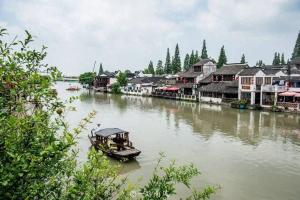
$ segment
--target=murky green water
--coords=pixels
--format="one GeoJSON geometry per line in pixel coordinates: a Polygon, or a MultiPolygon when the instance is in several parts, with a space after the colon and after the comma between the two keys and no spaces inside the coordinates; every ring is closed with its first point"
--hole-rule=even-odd
{"type": "MultiPolygon", "coordinates": [[[[129,131],[134,145],[143,152],[134,162],[127,163],[122,165],[121,173],[128,176],[134,181],[142,177],[141,184],[149,178],[156,162],[159,152],[163,151],[170,160],[175,159],[179,164],[192,162],[201,170],[202,175],[193,180],[194,186],[201,186],[207,184],[220,184],[222,188],[213,199],[223,200],[300,200],[300,115],[243,110],[237,110],[220,106],[160,99],[130,96],[118,96],[107,94],[88,95],[86,91],[82,90],[78,92],[67,92],[68,83],[59,83],[57,86],[59,94],[64,98],[72,95],[77,96],[82,94],[82,100],[74,103],[78,111],[67,113],[67,117],[71,125],[75,125],[92,110],[96,110],[98,114],[89,128],[100,122],[103,128],[108,127],[118,127],[129,131]]],[[[80,157],[83,161],[90,145],[87,136],[89,129],[82,134],[79,142],[80,152],[80,157]]],[[[186,190],[180,186],[178,196],[186,196],[186,190]]]]}

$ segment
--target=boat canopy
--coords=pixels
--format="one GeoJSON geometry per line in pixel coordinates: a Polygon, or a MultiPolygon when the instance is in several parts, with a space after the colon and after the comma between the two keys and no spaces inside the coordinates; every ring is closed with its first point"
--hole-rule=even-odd
{"type": "Polygon", "coordinates": [[[112,135],[118,134],[127,133],[127,131],[122,130],[118,128],[106,128],[104,129],[97,130],[93,133],[96,134],[98,136],[104,137],[108,137],[112,135]]]}

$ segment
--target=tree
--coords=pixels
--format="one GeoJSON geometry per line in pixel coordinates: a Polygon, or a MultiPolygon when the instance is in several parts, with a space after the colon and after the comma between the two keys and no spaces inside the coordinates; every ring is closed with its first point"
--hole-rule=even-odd
{"type": "Polygon", "coordinates": [[[126,76],[127,75],[131,73],[132,72],[128,69],[126,70],[125,71],[126,76]]]}
{"type": "Polygon", "coordinates": [[[224,44],[221,48],[219,57],[217,65],[217,68],[221,68],[223,65],[227,63],[227,59],[225,51],[224,44]]]}
{"type": "Polygon", "coordinates": [[[284,56],[284,53],[282,53],[281,56],[280,64],[283,65],[285,65],[286,64],[284,56]]]}
{"type": "Polygon", "coordinates": [[[200,60],[197,49],[196,52],[194,59],[195,59],[194,62],[195,63],[199,62],[200,60]]]}
{"type": "Polygon", "coordinates": [[[163,64],[161,60],[158,60],[158,62],[156,68],[156,73],[157,75],[161,75],[164,74],[163,64]]]}
{"type": "Polygon", "coordinates": [[[190,62],[189,67],[193,66],[195,63],[195,57],[193,49],[192,52],[190,56],[190,62]]]}
{"type": "Polygon", "coordinates": [[[84,72],[86,73],[80,74],[79,78],[79,82],[80,84],[92,86],[93,84],[93,82],[96,76],[96,73],[92,72],[84,72]]]}
{"type": "Polygon", "coordinates": [[[181,64],[180,55],[179,48],[178,44],[176,44],[174,57],[172,65],[172,73],[175,74],[180,71],[181,71],[181,64]]]}
{"type": "MultiPolygon", "coordinates": [[[[33,40],[31,35],[27,31],[25,40],[8,42],[2,40],[6,30],[0,28],[0,59],[1,67],[0,76],[1,80],[0,87],[0,173],[0,193],[1,199],[53,199],[72,200],[79,199],[110,200],[114,199],[121,200],[131,200],[135,198],[129,194],[133,189],[125,186],[126,182],[118,177],[117,167],[111,164],[109,160],[101,153],[92,148],[89,152],[87,161],[79,165],[77,161],[77,143],[79,135],[95,115],[93,111],[76,126],[71,130],[64,118],[64,112],[71,109],[61,101],[53,87],[54,81],[59,78],[60,72],[54,67],[50,67],[42,61],[46,56],[46,47],[39,50],[32,49],[29,45],[33,40]],[[47,76],[39,72],[48,71],[47,76]]],[[[199,174],[198,170],[191,165],[177,167],[173,163],[168,167],[157,166],[162,171],[154,174],[149,183],[142,187],[137,189],[141,195],[138,199],[148,199],[157,195],[163,200],[175,193],[175,184],[182,183],[189,186],[192,177],[199,174]]],[[[202,199],[206,199],[215,191],[216,187],[207,187],[202,191],[194,192],[190,199],[196,199],[195,195],[200,195],[202,199]]],[[[76,99],[71,97],[70,101],[76,99]]]]}
{"type": "Polygon", "coordinates": [[[275,51],[273,60],[272,64],[275,65],[280,65],[280,53],[276,52],[275,51]]]}
{"type": "Polygon", "coordinates": [[[256,67],[261,67],[265,66],[265,65],[262,60],[259,60],[258,62],[257,60],[256,67]]]}
{"type": "Polygon", "coordinates": [[[298,34],[298,35],[294,48],[292,55],[292,59],[297,58],[295,57],[300,57],[300,30],[298,34]]]}
{"type": "Polygon", "coordinates": [[[169,48],[168,47],[167,52],[165,64],[165,69],[164,69],[166,74],[168,74],[172,73],[171,59],[170,56],[169,48]]]}
{"type": "Polygon", "coordinates": [[[206,40],[203,40],[202,48],[201,55],[201,59],[207,59],[208,57],[206,45],[206,40]]]}
{"type": "Polygon", "coordinates": [[[190,67],[190,59],[189,54],[186,54],[184,61],[184,67],[183,65],[184,70],[188,70],[190,67]]]}
{"type": "Polygon", "coordinates": [[[117,77],[117,82],[118,82],[120,86],[126,86],[128,81],[127,76],[125,73],[122,72],[121,71],[117,77]]]}
{"type": "Polygon", "coordinates": [[[99,75],[103,74],[104,70],[103,71],[102,63],[100,63],[100,65],[98,75],[99,75]]]}
{"type": "Polygon", "coordinates": [[[243,53],[241,59],[240,63],[245,64],[246,63],[245,56],[243,53]]]}
{"type": "Polygon", "coordinates": [[[112,91],[110,91],[114,94],[120,94],[121,92],[121,90],[119,82],[115,82],[117,83],[113,83],[112,86],[112,91]]]}
{"type": "Polygon", "coordinates": [[[148,72],[153,75],[155,75],[155,72],[153,64],[151,60],[150,61],[150,62],[148,66],[148,72]]]}

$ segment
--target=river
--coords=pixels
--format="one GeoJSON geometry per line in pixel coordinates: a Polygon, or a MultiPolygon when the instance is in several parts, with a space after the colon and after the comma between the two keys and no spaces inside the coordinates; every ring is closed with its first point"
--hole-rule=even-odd
{"type": "MultiPolygon", "coordinates": [[[[206,184],[217,184],[222,187],[212,199],[225,200],[300,200],[300,115],[293,114],[246,110],[238,110],[221,106],[144,97],[101,94],[89,95],[87,91],[83,89],[77,92],[65,91],[69,84],[61,82],[56,85],[59,94],[63,99],[70,96],[81,96],[81,100],[75,101],[73,105],[77,108],[76,112],[67,111],[66,116],[71,126],[75,126],[84,117],[93,110],[97,111],[97,115],[86,131],[82,133],[79,140],[80,158],[83,162],[90,146],[87,135],[90,129],[100,122],[103,128],[110,127],[117,127],[129,131],[131,139],[136,148],[142,151],[141,155],[134,161],[121,165],[121,173],[132,180],[142,184],[149,179],[160,152],[164,152],[168,161],[175,159],[178,164],[193,163],[201,171],[201,175],[193,179],[193,186],[200,187],[206,184]]],[[[173,198],[185,197],[187,193],[184,187],[178,186],[178,194],[173,198]]]]}

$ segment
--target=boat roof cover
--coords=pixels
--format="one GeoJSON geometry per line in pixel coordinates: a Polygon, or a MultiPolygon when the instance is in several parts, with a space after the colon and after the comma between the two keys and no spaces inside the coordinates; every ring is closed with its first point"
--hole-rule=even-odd
{"type": "Polygon", "coordinates": [[[109,137],[109,136],[117,134],[126,133],[127,131],[122,130],[118,128],[106,128],[104,129],[96,130],[94,133],[99,136],[105,137],[109,137]]]}

